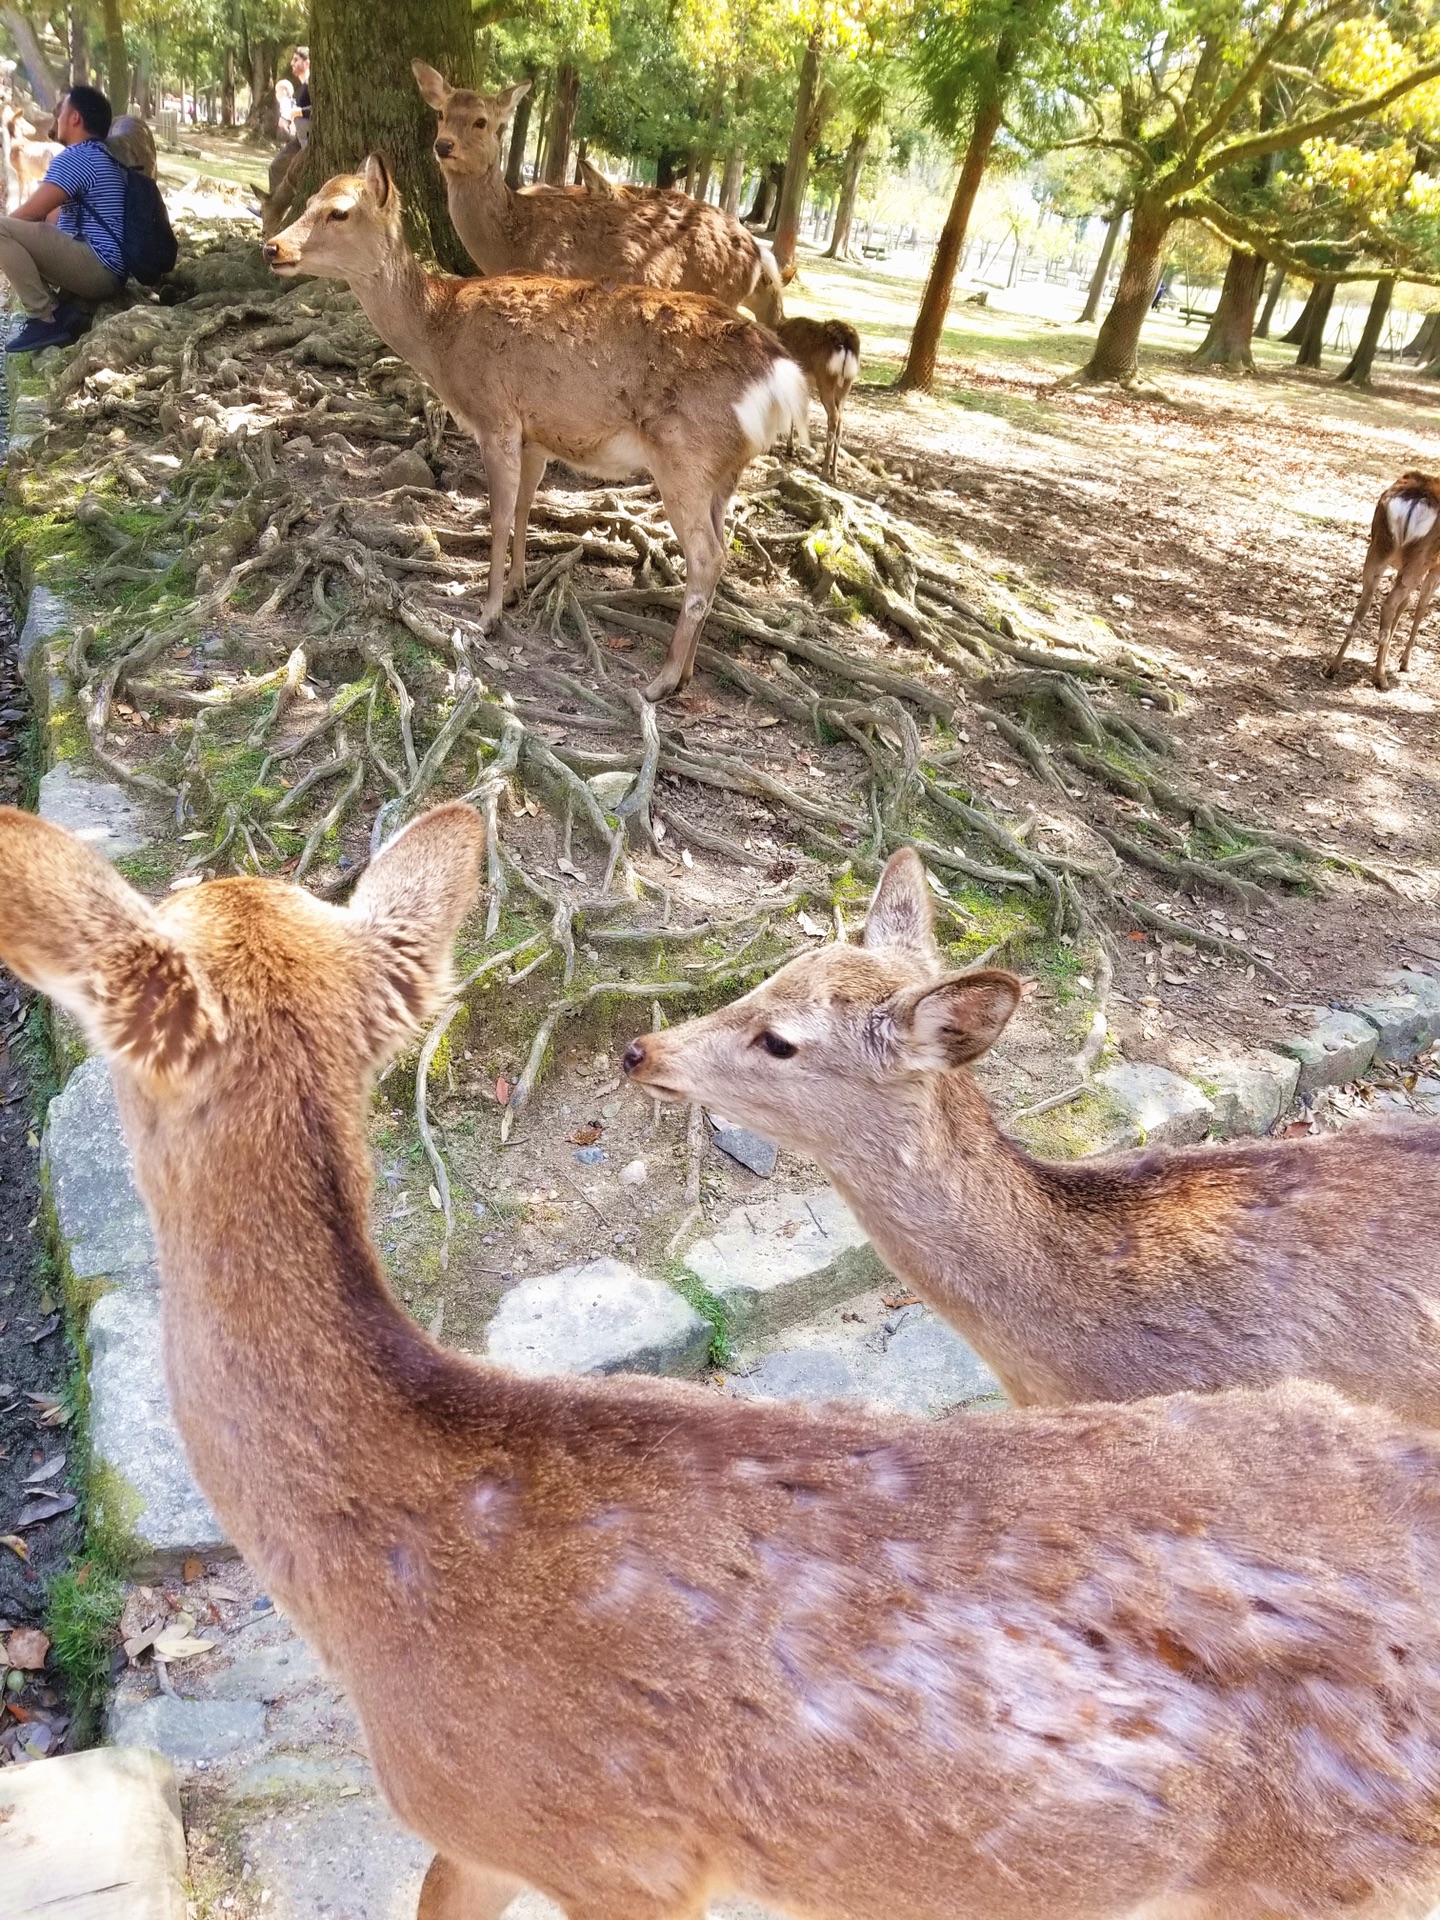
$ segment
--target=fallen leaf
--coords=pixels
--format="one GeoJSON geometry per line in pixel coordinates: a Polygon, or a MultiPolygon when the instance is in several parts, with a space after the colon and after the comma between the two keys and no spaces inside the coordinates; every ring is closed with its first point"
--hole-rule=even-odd
{"type": "Polygon", "coordinates": [[[44,1494],[24,1506],[14,1523],[17,1530],[24,1529],[55,1517],[75,1507],[78,1497],[69,1491],[60,1493],[44,1494]]]}
{"type": "Polygon", "coordinates": [[[27,1543],[17,1535],[11,1534],[0,1535],[0,1543],[14,1553],[23,1561],[28,1561],[29,1548],[27,1543]]]}
{"type": "Polygon", "coordinates": [[[882,1303],[887,1309],[894,1310],[911,1305],[920,1304],[920,1296],[908,1291],[903,1293],[882,1296],[882,1303]]]}
{"type": "Polygon", "coordinates": [[[810,915],[802,910],[797,915],[797,920],[801,929],[808,937],[824,937],[828,931],[827,927],[817,921],[810,915]]]}
{"type": "Polygon", "coordinates": [[[36,1345],[56,1332],[60,1325],[60,1314],[56,1311],[44,1321],[38,1331],[25,1339],[24,1344],[36,1345]]]}
{"type": "Polygon", "coordinates": [[[38,1150],[39,1144],[39,1139],[33,1130],[27,1132],[26,1141],[27,1147],[33,1150],[38,1150]]]}
{"type": "Polygon", "coordinates": [[[621,635],[607,636],[604,643],[608,650],[620,652],[631,649],[634,644],[633,637],[621,635]]]}
{"type": "Polygon", "coordinates": [[[578,1128],[568,1136],[568,1143],[577,1146],[588,1146],[597,1142],[602,1137],[603,1129],[599,1124],[588,1124],[578,1128]]]}
{"type": "Polygon", "coordinates": [[[433,1208],[437,1211],[443,1211],[443,1205],[440,1193],[436,1185],[431,1183],[428,1188],[428,1197],[433,1208]]]}
{"type": "Polygon", "coordinates": [[[202,1577],[204,1570],[204,1564],[200,1559],[192,1556],[184,1560],[182,1567],[182,1579],[186,1584],[190,1584],[202,1577]]]}
{"type": "Polygon", "coordinates": [[[780,725],[780,715],[764,715],[754,720],[754,725],[760,728],[770,728],[780,725]]]}
{"type": "Polygon", "coordinates": [[[40,1483],[54,1478],[65,1465],[67,1456],[63,1451],[48,1458],[40,1465],[32,1469],[26,1476],[26,1486],[34,1486],[40,1483]]]}
{"type": "Polygon", "coordinates": [[[73,1409],[60,1399],[47,1394],[27,1392],[26,1397],[36,1409],[39,1425],[53,1427],[68,1424],[73,1415],[73,1409]]]}
{"type": "Polygon", "coordinates": [[[556,866],[559,872],[569,877],[575,878],[583,881],[585,877],[583,871],[565,857],[561,857],[556,860],[556,866]]]}
{"type": "Polygon", "coordinates": [[[153,1657],[167,1663],[199,1656],[213,1650],[216,1643],[196,1637],[191,1630],[193,1622],[188,1625],[176,1624],[155,1637],[152,1647],[153,1657]]]}
{"type": "Polygon", "coordinates": [[[511,1088],[510,1084],[503,1076],[496,1079],[495,1093],[498,1103],[503,1106],[507,1106],[510,1098],[511,1088]]]}
{"type": "Polygon", "coordinates": [[[21,1627],[11,1633],[6,1644],[5,1660],[8,1666],[33,1671],[43,1669],[50,1649],[50,1641],[44,1633],[35,1628],[21,1627]]]}

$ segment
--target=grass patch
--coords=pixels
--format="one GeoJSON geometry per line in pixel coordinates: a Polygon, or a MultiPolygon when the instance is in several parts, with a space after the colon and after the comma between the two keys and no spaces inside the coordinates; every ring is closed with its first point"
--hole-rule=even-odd
{"type": "Polygon", "coordinates": [[[728,1368],[733,1358],[731,1317],[724,1303],[707,1289],[695,1273],[676,1260],[666,1264],[662,1269],[663,1278],[710,1324],[711,1334],[708,1356],[709,1364],[718,1369],[728,1368]]]}
{"type": "Polygon", "coordinates": [[[76,1714],[93,1723],[107,1695],[125,1596],[124,1575],[101,1552],[90,1548],[74,1567],[56,1576],[49,1588],[46,1628],[56,1666],[64,1678],[68,1697],[76,1714]]]}

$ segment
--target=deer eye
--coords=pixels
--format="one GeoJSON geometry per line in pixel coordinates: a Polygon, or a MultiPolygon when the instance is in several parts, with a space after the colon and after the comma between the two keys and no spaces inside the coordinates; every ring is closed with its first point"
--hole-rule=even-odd
{"type": "Polygon", "coordinates": [[[348,219],[349,215],[349,209],[331,210],[328,215],[328,219],[332,221],[342,221],[348,219]]]}
{"type": "Polygon", "coordinates": [[[476,129],[483,129],[487,126],[487,121],[485,117],[480,117],[475,120],[474,125],[476,129]]]}
{"type": "Polygon", "coordinates": [[[754,1044],[759,1046],[773,1057],[780,1059],[792,1058],[797,1052],[797,1046],[770,1030],[764,1030],[756,1038],[754,1044]]]}

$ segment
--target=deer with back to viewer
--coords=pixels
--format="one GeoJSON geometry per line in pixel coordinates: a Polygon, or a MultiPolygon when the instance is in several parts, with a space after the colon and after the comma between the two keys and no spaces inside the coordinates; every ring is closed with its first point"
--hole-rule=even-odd
{"type": "Polygon", "coordinates": [[[633,1079],[659,1097],[701,1102],[820,1162],[889,1265],[975,1345],[1018,1405],[1130,1400],[1157,1393],[1267,1384],[1301,1374],[1440,1429],[1440,1245],[1422,1223],[1440,1218],[1440,1124],[1360,1126],[1338,1135],[1045,1162],[1001,1134],[967,1065],[992,1047],[1021,999],[1021,981],[1001,969],[943,973],[934,940],[931,902],[918,857],[907,849],[890,858],[874,898],[861,947],[835,944],[797,958],[729,1007],[632,1042],[624,1066],[633,1079]]]}
{"type": "Polygon", "coordinates": [[[772,253],[732,216],[676,190],[614,188],[599,175],[594,187],[508,187],[505,177],[501,138],[530,83],[526,80],[491,96],[451,86],[437,70],[418,58],[411,64],[421,93],[440,118],[433,150],[445,181],[450,217],[466,250],[484,274],[532,273],[705,293],[731,307],[745,305],[762,324],[773,327],[784,316],[780,277],[772,253]]]}
{"type": "Polygon", "coordinates": [[[798,1916],[862,1920],[1416,1920],[1440,1895],[1440,1440],[1316,1387],[928,1422],[743,1402],[649,1378],[520,1378],[439,1348],[394,1301],[370,1237],[367,1110],[376,1072],[420,1029],[448,988],[453,938],[474,897],[484,834],[474,810],[452,803],[418,819],[372,861],[345,908],[265,877],[228,878],[148,904],[97,853],[35,816],[0,809],[0,958],[71,1011],[107,1059],[161,1267],[166,1384],[191,1462],[227,1533],[355,1702],[381,1786],[403,1819],[439,1849],[421,1892],[420,1920],[496,1920],[525,1883],[560,1901],[571,1920],[698,1920],[708,1900],[732,1891],[798,1916]]]}
{"type": "Polygon", "coordinates": [[[381,160],[371,155],[363,176],[338,176],[312,196],[301,216],[263,248],[273,271],[343,279],[350,285],[380,337],[419,372],[481,446],[490,488],[491,561],[481,624],[494,626],[505,599],[523,593],[526,532],[531,503],[549,455],[609,480],[647,471],[653,476],[687,564],[684,600],[664,664],[645,692],[656,701],[690,679],[700,633],[725,563],[724,515],[744,465],[789,430],[807,433],[808,394],[803,373],[768,332],[704,296],[539,277],[455,278],[425,273],[400,230],[400,197],[381,160]]]}
{"type": "Polygon", "coordinates": [[[838,458],[842,412],[859,371],[860,338],[856,329],[845,321],[797,316],[780,322],[775,331],[785,349],[802,368],[816,397],[821,401],[827,420],[827,437],[822,470],[833,480],[838,458]]]}
{"type": "Polygon", "coordinates": [[[1384,575],[1393,570],[1396,576],[1382,604],[1373,682],[1380,690],[1388,690],[1387,659],[1394,632],[1409,603],[1416,603],[1409,636],[1399,662],[1399,672],[1406,673],[1417,635],[1440,580],[1440,479],[1413,471],[1405,474],[1382,493],[1374,512],[1362,576],[1361,593],[1351,621],[1337,651],[1325,670],[1325,677],[1333,678],[1370,610],[1384,575]]]}

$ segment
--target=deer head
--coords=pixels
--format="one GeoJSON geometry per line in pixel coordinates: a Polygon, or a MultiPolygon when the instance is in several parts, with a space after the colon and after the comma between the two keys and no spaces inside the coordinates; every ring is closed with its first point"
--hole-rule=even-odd
{"type": "Polygon", "coordinates": [[[0,809],[0,890],[7,904],[0,926],[0,960],[76,1016],[122,1088],[142,1094],[152,1115],[218,1097],[255,1079],[254,1059],[287,1047],[336,1094],[355,1094],[409,1037],[447,988],[453,937],[475,894],[484,830],[473,808],[457,803],[434,809],[401,832],[369,866],[347,908],[331,906],[289,884],[258,878],[228,879],[174,894],[157,908],[128,885],[101,856],[56,826],[14,809],[0,809]]]}
{"type": "Polygon", "coordinates": [[[382,158],[373,154],[367,158],[362,174],[335,176],[313,195],[298,218],[262,248],[271,269],[283,278],[302,273],[351,281],[379,274],[402,241],[401,197],[382,158]]]}
{"type": "Polygon", "coordinates": [[[481,175],[502,167],[502,135],[512,119],[516,106],[531,84],[527,79],[491,96],[463,88],[453,88],[437,70],[418,58],[411,65],[421,94],[440,117],[433,149],[446,179],[453,175],[481,175]]]}
{"type": "Polygon", "coordinates": [[[828,1164],[854,1142],[857,1106],[867,1113],[908,1105],[919,1080],[969,1064],[993,1045],[1022,998],[1022,981],[998,968],[944,974],[933,937],[933,913],[920,860],[908,848],[891,857],[873,898],[861,947],[837,943],[793,960],[755,990],[715,1013],[633,1041],[623,1057],[626,1074],[657,1097],[702,1102],[828,1164]]]}

